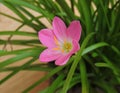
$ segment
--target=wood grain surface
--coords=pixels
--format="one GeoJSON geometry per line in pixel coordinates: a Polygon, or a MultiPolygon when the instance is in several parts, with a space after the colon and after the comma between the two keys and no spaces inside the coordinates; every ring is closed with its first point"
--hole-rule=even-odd
{"type": "MultiPolygon", "coordinates": [[[[36,81],[38,80],[46,74],[45,72],[29,71],[21,71],[15,75],[4,83],[0,85],[0,93],[22,93],[22,91],[28,87],[36,81]]],[[[0,31],[5,31],[14,30],[21,25],[21,24],[8,18],[4,16],[0,15],[0,31]]],[[[47,85],[48,87],[49,81],[47,81],[43,83],[42,84],[37,86],[36,88],[29,92],[32,93],[36,93],[40,90],[44,89],[47,85]]],[[[0,5],[0,12],[1,12],[12,15],[13,16],[17,18],[18,18],[14,13],[7,8],[1,4],[0,5]]],[[[12,72],[0,72],[0,80],[1,80],[5,77],[10,73],[12,72]]],[[[21,61],[14,64],[11,64],[15,66],[17,66],[15,65],[19,66],[26,62],[26,61],[30,59],[31,58],[27,58],[27,59],[21,61]]],[[[19,30],[31,31],[35,31],[32,28],[25,26],[19,30]]],[[[26,46],[12,46],[14,50],[26,48],[26,46]]],[[[7,59],[11,57],[12,56],[9,56],[5,57],[0,57],[0,62],[7,59]]],[[[5,49],[8,51],[11,51],[11,45],[8,44],[5,49]]],[[[0,36],[0,40],[1,39],[7,40],[8,38],[8,36],[0,36]]],[[[21,39],[21,37],[20,36],[16,36],[11,39],[21,39]]],[[[25,37],[23,39],[29,40],[31,38],[25,37]]],[[[34,61],[35,64],[40,62],[39,61],[38,59],[35,63],[34,61]]],[[[32,11],[35,14],[33,15],[38,15],[38,14],[32,11]]],[[[0,49],[4,48],[2,47],[4,46],[0,46],[0,49]]],[[[50,26],[50,24],[46,24],[49,26],[50,26]]],[[[43,20],[44,22],[44,19],[43,20]]]]}

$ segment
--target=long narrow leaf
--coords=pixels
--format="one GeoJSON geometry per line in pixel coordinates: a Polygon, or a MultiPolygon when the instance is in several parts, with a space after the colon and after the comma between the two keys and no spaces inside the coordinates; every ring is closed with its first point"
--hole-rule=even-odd
{"type": "Polygon", "coordinates": [[[17,35],[28,36],[37,37],[37,33],[26,32],[22,32],[21,30],[21,32],[15,31],[2,31],[1,30],[0,35],[17,35]]]}
{"type": "Polygon", "coordinates": [[[104,42],[100,42],[100,43],[95,44],[88,47],[83,51],[82,55],[83,55],[92,51],[96,49],[104,46],[108,46],[108,44],[104,42]]]}

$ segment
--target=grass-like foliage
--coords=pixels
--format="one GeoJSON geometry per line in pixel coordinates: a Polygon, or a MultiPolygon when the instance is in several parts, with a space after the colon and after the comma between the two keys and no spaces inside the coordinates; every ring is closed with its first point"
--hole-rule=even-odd
{"type": "Polygon", "coordinates": [[[46,76],[36,82],[25,90],[22,92],[27,93],[41,83],[48,79],[55,76],[55,77],[51,85],[38,93],[65,93],[72,88],[79,87],[79,93],[100,93],[98,90],[102,91],[102,93],[118,93],[120,92],[117,88],[120,84],[120,1],[118,0],[0,0],[0,3],[7,7],[15,13],[18,17],[16,18],[10,15],[0,11],[0,14],[12,19],[16,21],[21,23],[20,27],[19,27],[13,31],[0,31],[0,36],[6,35],[10,36],[8,40],[0,40],[0,45],[4,45],[4,49],[6,46],[6,44],[10,43],[14,45],[28,46],[29,48],[22,49],[18,50],[7,51],[0,49],[0,56],[16,55],[15,56],[4,61],[0,63],[0,72],[11,71],[11,73],[0,81],[0,84],[4,83],[5,81],[9,79],[13,76],[20,71],[25,70],[35,71],[33,70],[42,71],[46,71],[48,72],[46,76]],[[47,28],[45,23],[39,21],[44,17],[51,25],[52,19],[53,21],[54,16],[58,16],[63,19],[67,26],[72,20],[80,20],[82,27],[82,36],[80,42],[81,47],[77,54],[72,56],[67,64],[63,66],[56,66],[52,63],[44,64],[32,65],[33,62],[38,59],[39,55],[44,49],[44,47],[40,46],[40,43],[38,39],[38,31],[43,28],[47,28]],[[7,67],[11,64],[29,57],[32,58],[21,66],[17,67],[7,67]],[[27,36],[31,37],[36,39],[28,40],[13,40],[10,38],[16,35],[27,36]],[[34,32],[28,32],[20,31],[20,29],[26,25],[34,29],[34,32]],[[40,15],[36,16],[29,11],[29,9],[35,11],[40,15]]]}

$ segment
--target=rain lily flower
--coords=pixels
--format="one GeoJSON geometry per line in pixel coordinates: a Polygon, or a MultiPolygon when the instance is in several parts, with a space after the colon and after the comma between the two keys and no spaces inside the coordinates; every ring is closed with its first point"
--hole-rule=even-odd
{"type": "Polygon", "coordinates": [[[70,57],[80,49],[79,42],[81,34],[81,26],[79,21],[73,21],[71,22],[69,27],[67,28],[64,22],[58,17],[54,17],[52,24],[53,25],[53,29],[43,29],[38,33],[39,39],[43,45],[47,47],[47,49],[46,49],[41,53],[39,58],[41,62],[50,62],[55,60],[55,64],[58,65],[62,65],[66,64],[70,57]]]}

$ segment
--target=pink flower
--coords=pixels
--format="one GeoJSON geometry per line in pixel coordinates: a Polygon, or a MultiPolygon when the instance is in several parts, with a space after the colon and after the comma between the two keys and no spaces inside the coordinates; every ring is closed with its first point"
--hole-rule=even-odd
{"type": "Polygon", "coordinates": [[[39,32],[39,39],[43,45],[47,47],[47,49],[46,49],[41,53],[39,58],[41,62],[50,62],[54,60],[55,60],[55,64],[58,65],[62,65],[66,64],[72,54],[76,53],[80,48],[79,43],[78,43],[80,39],[81,33],[81,26],[79,21],[75,21],[71,22],[69,27],[67,28],[65,24],[60,18],[56,17],[54,17],[52,24],[53,25],[53,29],[43,29],[40,31],[39,32]]]}

